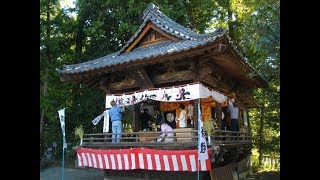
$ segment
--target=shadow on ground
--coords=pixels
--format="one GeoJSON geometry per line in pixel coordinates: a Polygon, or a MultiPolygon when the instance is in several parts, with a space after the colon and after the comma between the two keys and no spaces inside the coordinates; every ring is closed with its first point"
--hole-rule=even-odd
{"type": "Polygon", "coordinates": [[[268,172],[264,172],[258,173],[251,175],[248,177],[241,179],[242,180],[280,180],[280,172],[276,171],[272,171],[268,172]]]}

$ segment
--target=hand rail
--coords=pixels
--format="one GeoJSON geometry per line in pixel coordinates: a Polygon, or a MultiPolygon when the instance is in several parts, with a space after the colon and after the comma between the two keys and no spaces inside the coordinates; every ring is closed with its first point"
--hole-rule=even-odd
{"type": "MultiPolygon", "coordinates": [[[[157,142],[156,140],[162,132],[147,131],[133,132],[122,132],[121,143],[111,143],[113,133],[102,133],[88,134],[84,134],[83,139],[83,146],[108,145],[112,144],[114,146],[115,144],[121,146],[139,146],[143,145],[157,146],[163,144],[167,145],[171,145],[178,144],[179,146],[185,144],[191,146],[197,146],[198,138],[198,130],[186,130],[182,132],[180,128],[179,131],[173,131],[167,133],[172,133],[175,135],[172,137],[165,137],[168,138],[173,138],[173,142],[157,142]]],[[[209,139],[206,133],[206,138],[208,142],[207,145],[228,145],[233,144],[231,145],[242,144],[251,144],[251,133],[247,132],[240,132],[220,130],[216,130],[210,135],[209,139]],[[210,142],[208,141],[210,138],[210,142]]]]}

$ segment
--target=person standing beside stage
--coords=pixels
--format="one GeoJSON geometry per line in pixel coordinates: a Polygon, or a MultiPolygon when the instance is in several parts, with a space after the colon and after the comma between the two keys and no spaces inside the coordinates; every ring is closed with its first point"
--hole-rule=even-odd
{"type": "Polygon", "coordinates": [[[233,101],[235,100],[231,101],[229,98],[228,100],[228,107],[230,111],[231,119],[231,130],[234,131],[235,131],[239,132],[239,122],[238,122],[239,108],[237,102],[233,101]]]}
{"type": "Polygon", "coordinates": [[[180,106],[179,106],[181,110],[178,119],[177,117],[177,121],[179,121],[179,127],[182,128],[186,128],[187,126],[186,117],[186,113],[187,113],[185,109],[184,111],[185,107],[184,104],[180,104],[180,106]]]}
{"type": "Polygon", "coordinates": [[[115,101],[111,101],[110,103],[112,107],[108,110],[110,111],[108,112],[112,122],[112,142],[120,142],[122,137],[122,115],[125,110],[124,106],[122,104],[122,108],[117,106],[115,101]]]}

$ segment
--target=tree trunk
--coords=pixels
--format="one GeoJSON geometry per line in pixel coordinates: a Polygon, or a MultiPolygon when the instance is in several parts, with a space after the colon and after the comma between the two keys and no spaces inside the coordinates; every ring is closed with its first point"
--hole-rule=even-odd
{"type": "Polygon", "coordinates": [[[262,164],[263,152],[262,148],[263,144],[263,135],[264,123],[264,119],[265,109],[264,104],[263,102],[261,109],[260,125],[259,136],[259,166],[261,167],[262,164]]]}
{"type": "MultiPolygon", "coordinates": [[[[45,108],[41,108],[41,112],[40,123],[40,135],[43,131],[44,121],[46,110],[45,108]]],[[[46,67],[45,80],[43,90],[43,95],[44,97],[47,96],[48,86],[47,80],[48,76],[48,70],[46,67]]]]}
{"type": "MultiPolygon", "coordinates": [[[[75,63],[81,63],[82,61],[82,53],[84,36],[84,32],[83,30],[84,26],[83,15],[84,14],[79,14],[79,19],[77,29],[75,50],[75,54],[74,59],[75,57],[75,63]]],[[[72,118],[75,124],[77,124],[79,120],[79,113],[77,112],[81,112],[80,107],[81,109],[80,98],[81,95],[80,90],[80,84],[76,83],[77,84],[73,85],[72,91],[73,95],[73,104],[72,111],[76,113],[74,113],[72,114],[72,118]]]]}
{"type": "Polygon", "coordinates": [[[233,25],[234,25],[232,18],[233,13],[232,12],[230,8],[230,4],[227,11],[228,13],[228,23],[229,35],[231,39],[234,39],[234,29],[233,25]]]}
{"type": "MultiPolygon", "coordinates": [[[[48,92],[48,67],[50,60],[50,50],[49,43],[47,43],[46,46],[46,50],[45,69],[45,73],[43,89],[43,97],[46,97],[48,92]]],[[[48,1],[46,10],[48,11],[46,13],[47,17],[46,21],[47,25],[46,34],[48,41],[46,42],[50,42],[50,7],[50,1],[48,1]]],[[[45,120],[46,108],[42,107],[41,109],[40,124],[40,135],[43,131],[44,122],[45,120]]]]}

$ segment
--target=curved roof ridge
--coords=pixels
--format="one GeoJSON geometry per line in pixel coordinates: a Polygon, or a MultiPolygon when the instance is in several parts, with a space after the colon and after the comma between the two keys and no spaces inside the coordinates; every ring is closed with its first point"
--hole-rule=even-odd
{"type": "Polygon", "coordinates": [[[185,39],[195,38],[196,39],[199,35],[199,33],[197,33],[188,28],[185,27],[178,23],[174,21],[163,13],[161,11],[157,10],[156,13],[153,9],[151,12],[152,17],[151,15],[150,19],[153,20],[151,21],[157,24],[161,24],[163,26],[168,26],[164,28],[167,29],[169,28],[177,32],[173,33],[171,32],[173,31],[165,31],[175,36],[181,32],[186,35],[191,36],[190,38],[186,37],[182,38],[185,39]]]}
{"type": "Polygon", "coordinates": [[[156,6],[152,3],[151,2],[145,10],[144,9],[144,14],[143,19],[147,18],[161,29],[169,34],[182,39],[201,39],[210,37],[214,36],[218,34],[225,34],[226,30],[220,27],[218,28],[213,32],[206,34],[200,34],[174,21],[159,10],[159,7],[156,6]]]}
{"type": "Polygon", "coordinates": [[[56,71],[60,72],[64,72],[73,71],[79,69],[80,73],[81,71],[81,69],[86,69],[86,67],[90,67],[91,69],[95,69],[100,67],[102,62],[111,60],[109,59],[111,58],[115,58],[119,53],[119,51],[117,51],[117,52],[109,54],[105,56],[92,60],[75,64],[65,65],[63,65],[63,69],[61,70],[56,68],[56,71]]]}
{"type": "Polygon", "coordinates": [[[143,11],[143,15],[142,19],[145,19],[146,17],[150,12],[159,13],[159,14],[162,13],[159,8],[159,7],[154,5],[153,3],[149,3],[145,10],[143,11]]]}
{"type": "Polygon", "coordinates": [[[119,54],[123,52],[134,40],[136,38],[137,38],[140,33],[146,25],[147,23],[147,19],[145,19],[142,24],[141,24],[137,30],[134,34],[119,51],[119,54]]]}
{"type": "Polygon", "coordinates": [[[151,22],[160,29],[169,34],[175,37],[185,40],[195,40],[199,39],[208,38],[219,33],[223,34],[226,31],[222,31],[219,29],[220,30],[209,34],[200,34],[193,31],[189,29],[174,21],[159,10],[159,7],[156,6],[152,3],[151,2],[143,12],[143,23],[142,23],[134,34],[126,43],[121,49],[118,53],[122,53],[138,36],[142,31],[146,25],[149,20],[151,22]]]}

